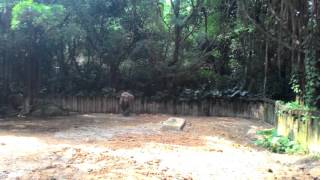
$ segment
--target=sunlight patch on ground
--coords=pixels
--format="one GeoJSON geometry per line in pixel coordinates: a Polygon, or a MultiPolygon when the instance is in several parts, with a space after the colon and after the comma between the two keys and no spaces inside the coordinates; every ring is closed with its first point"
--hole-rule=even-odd
{"type": "Polygon", "coordinates": [[[80,116],[91,118],[96,118],[96,116],[91,114],[85,114],[80,116]]]}
{"type": "Polygon", "coordinates": [[[244,177],[243,179],[263,179],[267,177],[285,177],[288,175],[307,174],[299,167],[311,169],[312,173],[316,174],[313,164],[303,162],[296,164],[301,157],[278,154],[273,154],[265,150],[256,149],[245,143],[252,140],[256,130],[269,128],[258,122],[245,120],[222,118],[195,119],[187,118],[188,123],[183,132],[176,133],[160,131],[162,121],[168,117],[151,116],[131,117],[137,119],[133,121],[123,118],[118,115],[106,115],[94,114],[95,118],[79,116],[67,117],[66,121],[59,119],[55,121],[34,121],[35,126],[27,121],[7,121],[2,127],[2,137],[0,134],[0,179],[13,179],[17,178],[28,179],[99,179],[146,179],[146,177],[155,177],[154,179],[181,177],[176,180],[191,177],[195,179],[238,179],[244,177]],[[93,140],[87,143],[86,139],[93,140]],[[20,131],[11,131],[16,129],[20,131]],[[47,131],[52,129],[56,131],[47,131]]]}
{"type": "Polygon", "coordinates": [[[39,166],[38,163],[30,163],[29,159],[33,159],[33,155],[44,150],[49,147],[47,145],[37,138],[31,137],[7,136],[0,136],[0,156],[1,154],[0,163],[0,179],[15,179],[23,175],[27,172],[31,171],[39,166]],[[6,169],[10,169],[12,171],[6,171],[6,169]]]}
{"type": "MultiPolygon", "coordinates": [[[[262,172],[267,172],[263,167],[267,160],[264,156],[258,155],[252,156],[251,152],[247,152],[230,147],[229,147],[214,151],[210,151],[203,147],[192,147],[174,146],[156,143],[148,143],[142,148],[127,149],[117,150],[110,153],[114,156],[117,156],[131,158],[142,164],[147,163],[158,162],[159,166],[159,170],[167,170],[173,173],[178,173],[193,177],[197,179],[209,179],[213,177],[228,178],[237,178],[246,175],[246,177],[263,178],[264,173],[259,172],[256,168],[260,167],[262,172]],[[252,161],[248,161],[251,157],[252,161]]],[[[215,139],[215,137],[210,137],[209,139],[219,140],[218,144],[213,145],[217,150],[220,145],[219,144],[225,145],[225,143],[231,145],[233,142],[222,142],[225,140],[219,139],[215,139]]]]}
{"type": "Polygon", "coordinates": [[[0,146],[5,146],[5,148],[0,148],[0,152],[1,156],[5,157],[8,156],[16,156],[23,155],[28,153],[32,153],[36,151],[40,150],[47,147],[46,145],[37,138],[31,137],[8,136],[0,136],[0,146]]]}

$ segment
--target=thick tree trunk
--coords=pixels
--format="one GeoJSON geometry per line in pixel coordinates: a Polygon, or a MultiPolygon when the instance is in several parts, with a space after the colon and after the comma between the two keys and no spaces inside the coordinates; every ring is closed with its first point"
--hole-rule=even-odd
{"type": "Polygon", "coordinates": [[[208,15],[207,11],[205,7],[203,7],[202,10],[203,15],[204,15],[205,27],[205,31],[206,41],[208,38],[208,15]]]}
{"type": "Polygon", "coordinates": [[[278,40],[280,41],[278,41],[277,54],[277,58],[278,72],[278,76],[279,80],[282,78],[281,73],[282,68],[281,67],[281,53],[282,47],[280,42],[282,37],[282,33],[281,26],[279,28],[278,40]]]}
{"type": "Polygon", "coordinates": [[[264,66],[265,64],[264,73],[264,79],[263,92],[263,96],[266,97],[267,82],[268,78],[268,57],[269,59],[268,54],[269,46],[268,41],[266,41],[265,54],[265,62],[264,66]]]}
{"type": "Polygon", "coordinates": [[[25,79],[25,83],[24,100],[22,112],[20,112],[20,116],[21,114],[22,116],[30,113],[31,109],[32,99],[33,101],[32,86],[32,58],[29,57],[26,61],[25,59],[25,75],[26,73],[25,79]]]}
{"type": "Polygon", "coordinates": [[[175,46],[173,56],[172,62],[168,65],[170,66],[174,65],[179,61],[179,57],[180,51],[181,42],[182,36],[181,38],[182,33],[182,29],[180,19],[180,0],[174,0],[176,1],[171,0],[171,2],[174,13],[175,18],[177,22],[175,24],[175,38],[174,42],[175,46]]]}
{"type": "Polygon", "coordinates": [[[181,29],[177,24],[176,26],[178,27],[175,27],[175,46],[174,50],[173,59],[172,63],[169,65],[173,65],[176,64],[179,60],[180,49],[181,37],[181,29]]]}
{"type": "MultiPolygon", "coordinates": [[[[320,5],[317,0],[314,0],[314,12],[317,22],[316,20],[317,24],[316,29],[317,29],[316,33],[318,34],[318,38],[320,38],[320,13],[319,15],[320,9],[320,5]]],[[[316,64],[315,64],[318,74],[319,77],[320,75],[320,49],[318,49],[316,53],[316,64]]],[[[314,96],[319,98],[316,101],[316,106],[319,110],[320,108],[320,86],[319,86],[317,87],[316,88],[316,96],[314,96]]],[[[318,48],[320,48],[319,46],[318,48]]]]}
{"type": "MultiPolygon", "coordinates": [[[[118,65],[111,64],[110,67],[110,87],[117,89],[118,87],[118,77],[119,79],[118,70],[119,72],[118,68],[118,65]]],[[[129,87],[124,87],[127,88],[129,87]]]]}
{"type": "MultiPolygon", "coordinates": [[[[320,109],[320,86],[317,86],[315,91],[316,95],[315,93],[315,98],[318,98],[315,100],[315,104],[318,109],[320,109]]],[[[316,62],[315,66],[317,70],[318,77],[319,79],[320,73],[320,51],[319,49],[316,53],[316,62]]]]}
{"type": "Polygon", "coordinates": [[[37,32],[33,30],[29,32],[33,34],[30,44],[28,48],[28,52],[29,52],[26,56],[25,65],[26,69],[25,70],[26,78],[25,82],[26,82],[25,86],[24,101],[24,106],[22,111],[22,115],[31,113],[30,112],[35,98],[38,94],[39,88],[39,76],[40,74],[39,69],[40,71],[39,62],[37,58],[39,56],[37,55],[35,50],[38,50],[39,48],[36,42],[37,38],[37,32]]]}

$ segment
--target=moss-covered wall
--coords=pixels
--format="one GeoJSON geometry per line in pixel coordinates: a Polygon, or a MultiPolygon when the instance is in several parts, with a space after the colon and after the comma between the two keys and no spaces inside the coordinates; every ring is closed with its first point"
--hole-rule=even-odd
{"type": "Polygon", "coordinates": [[[320,153],[320,123],[319,114],[316,112],[310,112],[302,111],[294,110],[296,111],[283,109],[283,107],[277,105],[276,121],[277,131],[279,135],[288,136],[294,140],[298,142],[305,147],[309,149],[310,152],[316,153],[320,153]]]}

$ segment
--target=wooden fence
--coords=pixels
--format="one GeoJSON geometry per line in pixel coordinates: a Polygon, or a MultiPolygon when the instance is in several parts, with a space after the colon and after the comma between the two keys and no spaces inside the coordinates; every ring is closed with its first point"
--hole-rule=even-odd
{"type": "MultiPolygon", "coordinates": [[[[160,113],[165,114],[181,115],[204,116],[217,116],[236,117],[262,120],[272,124],[274,123],[274,102],[269,100],[251,99],[238,99],[220,98],[210,99],[199,102],[188,102],[164,101],[158,101],[142,98],[137,98],[134,102],[132,109],[133,113],[141,114],[145,113],[152,114],[156,114],[160,113]]],[[[59,105],[68,110],[83,113],[120,113],[119,100],[114,97],[52,97],[45,100],[59,105]]]]}
{"type": "Polygon", "coordinates": [[[316,112],[312,112],[300,111],[296,110],[294,111],[285,109],[277,104],[276,109],[278,112],[276,116],[276,120],[277,132],[280,135],[287,136],[303,145],[305,147],[311,152],[316,153],[320,153],[320,113],[316,112]]]}

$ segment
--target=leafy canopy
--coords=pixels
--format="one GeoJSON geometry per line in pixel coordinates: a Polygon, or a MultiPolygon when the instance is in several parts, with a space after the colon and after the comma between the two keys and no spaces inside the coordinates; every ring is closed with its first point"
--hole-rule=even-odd
{"type": "Polygon", "coordinates": [[[11,28],[14,30],[17,29],[25,27],[31,24],[35,27],[39,26],[43,26],[48,27],[57,23],[59,18],[63,15],[65,10],[63,6],[61,5],[48,5],[40,3],[34,2],[32,1],[34,0],[23,0],[15,5],[12,10],[11,28]]]}

